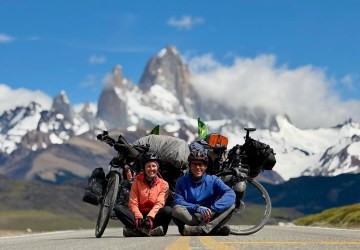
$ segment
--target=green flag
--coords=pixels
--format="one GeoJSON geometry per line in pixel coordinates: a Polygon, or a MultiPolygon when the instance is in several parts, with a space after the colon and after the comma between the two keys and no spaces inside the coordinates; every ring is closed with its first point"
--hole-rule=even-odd
{"type": "Polygon", "coordinates": [[[160,129],[160,125],[155,126],[152,130],[151,130],[149,134],[154,134],[159,135],[160,129]]]}
{"type": "Polygon", "coordinates": [[[204,139],[205,139],[205,138],[207,134],[207,130],[206,125],[200,118],[199,116],[198,119],[198,134],[199,138],[204,139]]]}

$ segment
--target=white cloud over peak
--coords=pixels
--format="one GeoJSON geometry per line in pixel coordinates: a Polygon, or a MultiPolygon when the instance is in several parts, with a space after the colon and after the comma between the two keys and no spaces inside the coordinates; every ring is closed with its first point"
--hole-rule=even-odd
{"type": "Polygon", "coordinates": [[[178,19],[174,18],[176,17],[171,17],[168,21],[167,23],[168,25],[176,27],[178,29],[190,29],[195,25],[201,24],[204,23],[204,19],[201,17],[193,17],[189,15],[184,15],[182,18],[178,19]]]}
{"type": "Polygon", "coordinates": [[[15,38],[10,36],[6,34],[0,33],[0,43],[8,43],[13,41],[14,39],[15,41],[15,38]]]}
{"type": "MultiPolygon", "coordinates": [[[[291,69],[286,65],[276,65],[276,56],[272,55],[261,55],[254,58],[248,58],[236,57],[231,65],[224,65],[215,60],[211,54],[208,54],[188,59],[188,63],[192,73],[192,83],[204,99],[219,99],[230,106],[237,107],[245,105],[249,107],[262,107],[269,111],[279,114],[287,114],[296,125],[303,128],[314,127],[324,127],[333,126],[351,117],[360,122],[360,101],[355,100],[351,101],[341,101],[338,94],[333,89],[335,79],[331,79],[326,76],[324,69],[318,68],[311,65],[307,65],[291,69]]],[[[349,81],[352,79],[345,76],[345,80],[349,81]]]]}
{"type": "Polygon", "coordinates": [[[45,109],[50,109],[52,104],[52,98],[44,93],[38,90],[34,91],[22,88],[14,89],[11,88],[5,84],[0,83],[0,113],[1,115],[4,111],[16,108],[18,106],[26,106],[32,101],[33,101],[41,105],[45,109]]]}
{"type": "Polygon", "coordinates": [[[91,55],[89,59],[89,63],[92,64],[102,64],[106,62],[106,58],[105,56],[97,55],[91,55]]]}

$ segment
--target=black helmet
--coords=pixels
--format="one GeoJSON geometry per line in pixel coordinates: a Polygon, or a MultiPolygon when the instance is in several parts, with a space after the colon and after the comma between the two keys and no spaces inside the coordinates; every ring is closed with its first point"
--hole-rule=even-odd
{"type": "Polygon", "coordinates": [[[207,151],[199,150],[194,150],[192,151],[191,151],[188,157],[188,162],[191,163],[191,161],[195,161],[196,160],[204,162],[206,165],[208,162],[208,156],[206,152],[207,151]]]}
{"type": "Polygon", "coordinates": [[[152,152],[148,152],[150,151],[147,152],[142,155],[142,166],[144,169],[145,164],[150,161],[156,161],[159,166],[159,159],[158,155],[152,152]]]}

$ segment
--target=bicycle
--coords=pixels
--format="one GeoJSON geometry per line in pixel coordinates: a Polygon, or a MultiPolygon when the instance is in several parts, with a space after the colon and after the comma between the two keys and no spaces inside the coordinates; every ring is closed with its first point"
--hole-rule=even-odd
{"type": "Polygon", "coordinates": [[[107,226],[109,219],[117,219],[114,213],[113,209],[118,196],[119,188],[120,183],[130,178],[135,175],[137,171],[130,166],[135,162],[135,161],[138,156],[142,153],[148,150],[146,146],[132,146],[120,135],[116,141],[108,135],[108,131],[103,131],[103,133],[98,135],[97,139],[106,143],[117,151],[117,155],[110,161],[109,166],[109,171],[106,177],[107,183],[102,195],[100,199],[100,208],[95,229],[95,235],[98,239],[102,236],[107,226]],[[131,171],[131,176],[127,176],[127,171],[131,171]]]}
{"type": "Polygon", "coordinates": [[[265,188],[256,180],[250,176],[251,169],[249,165],[244,163],[247,156],[244,146],[247,142],[251,140],[249,133],[256,130],[255,128],[243,128],[246,132],[245,141],[244,145],[235,145],[229,152],[226,159],[221,166],[221,171],[215,175],[219,176],[222,180],[234,190],[236,194],[236,201],[235,203],[236,207],[229,223],[230,225],[230,233],[234,235],[248,235],[256,232],[263,228],[270,218],[272,205],[271,204],[271,200],[269,195],[265,188]]]}

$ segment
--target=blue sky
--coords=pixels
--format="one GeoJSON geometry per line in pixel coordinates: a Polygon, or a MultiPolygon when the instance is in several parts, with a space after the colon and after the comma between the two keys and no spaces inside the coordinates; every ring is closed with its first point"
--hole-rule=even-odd
{"type": "MultiPolygon", "coordinates": [[[[315,81],[314,92],[321,91],[317,100],[328,104],[309,103],[308,109],[297,113],[299,118],[311,110],[311,105],[323,105],[317,112],[322,113],[333,99],[337,100],[330,105],[345,105],[338,111],[340,119],[345,118],[344,110],[349,110],[349,117],[360,118],[360,114],[351,114],[360,99],[360,35],[358,31],[360,24],[360,1],[276,1],[243,1],[239,0],[215,1],[204,0],[146,1],[90,0],[82,1],[14,0],[10,1],[0,0],[0,83],[7,86],[12,90],[24,88],[34,91],[39,90],[52,97],[62,90],[66,91],[71,102],[75,104],[87,101],[96,102],[103,86],[103,80],[116,64],[122,65],[124,76],[137,84],[149,58],[170,44],[176,46],[189,64],[199,88],[206,83],[201,76],[210,76],[222,70],[225,74],[237,69],[247,69],[247,60],[256,68],[259,64],[275,74],[273,84],[279,83],[279,71],[283,72],[281,79],[286,78],[288,73],[299,75],[294,81],[307,87],[302,94],[312,98],[311,84],[307,85],[300,81],[299,71],[308,73],[309,82],[315,81]]],[[[301,124],[307,126],[321,123],[315,121],[311,124],[301,124]]],[[[279,103],[275,110],[284,105],[279,103]]],[[[332,119],[329,124],[336,122],[332,119]]],[[[299,106],[298,102],[293,109],[299,106]]]]}

